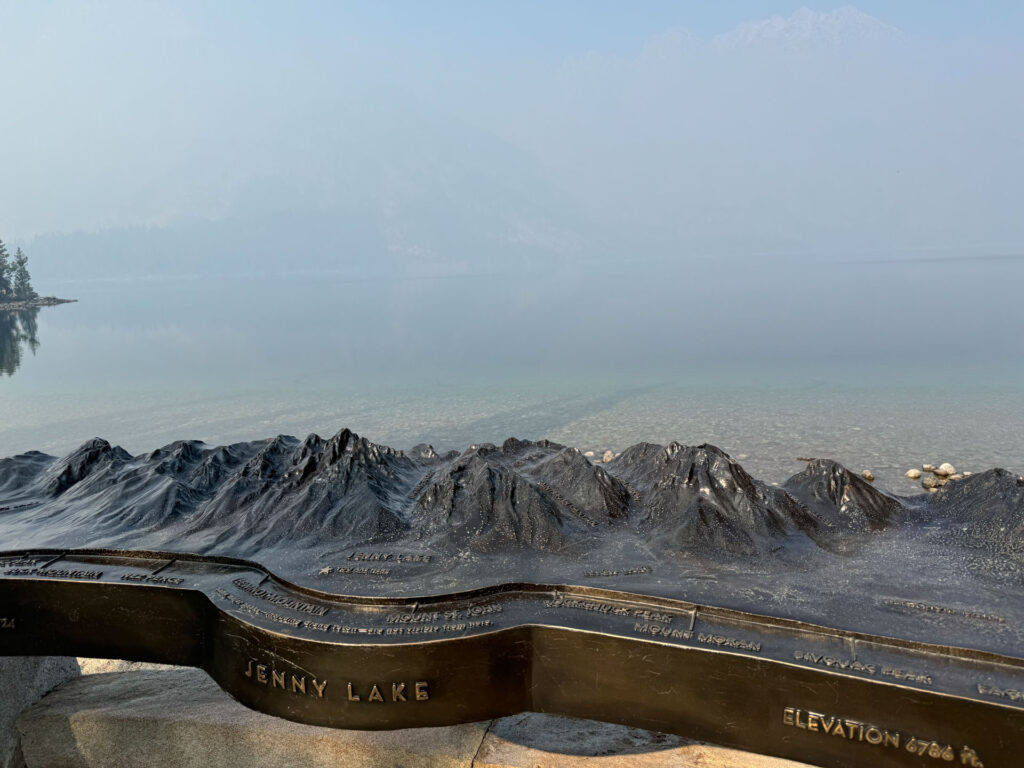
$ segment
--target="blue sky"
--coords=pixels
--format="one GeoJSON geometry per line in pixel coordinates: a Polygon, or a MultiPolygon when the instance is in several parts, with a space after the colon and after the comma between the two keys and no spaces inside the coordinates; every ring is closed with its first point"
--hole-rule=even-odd
{"type": "MultiPolygon", "coordinates": [[[[798,2],[794,3],[737,1],[724,2],[652,0],[634,3],[611,0],[564,0],[560,2],[528,1],[513,3],[462,2],[435,2],[369,3],[356,7],[343,5],[338,17],[357,19],[379,33],[401,27],[462,44],[475,35],[484,48],[497,44],[501,49],[531,49],[553,55],[576,53],[593,48],[624,53],[651,35],[670,27],[683,26],[702,35],[717,35],[745,22],[777,15],[788,16],[802,7],[824,12],[842,6],[838,2],[798,2]]],[[[915,35],[955,38],[972,36],[996,39],[1019,39],[1024,21],[1024,5],[1016,2],[973,2],[961,0],[924,0],[893,2],[870,0],[854,3],[860,10],[915,35]]]]}

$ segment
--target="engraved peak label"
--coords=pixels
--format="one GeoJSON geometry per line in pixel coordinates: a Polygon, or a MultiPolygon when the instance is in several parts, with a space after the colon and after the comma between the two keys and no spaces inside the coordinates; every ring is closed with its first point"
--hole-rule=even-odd
{"type": "Polygon", "coordinates": [[[887,607],[908,610],[918,612],[948,615],[962,618],[983,620],[1003,624],[1007,621],[1005,617],[996,614],[960,608],[900,599],[885,599],[880,602],[887,607]]]}
{"type": "Polygon", "coordinates": [[[488,603],[469,606],[466,610],[467,613],[472,616],[479,616],[503,612],[503,603],[488,603]]]}
{"type": "Polygon", "coordinates": [[[693,636],[693,632],[687,629],[673,628],[658,624],[642,623],[639,622],[634,624],[633,630],[639,633],[668,638],[690,640],[693,636]]]}
{"type": "Polygon", "coordinates": [[[981,683],[977,683],[977,689],[979,694],[1003,698],[1011,701],[1018,702],[1024,701],[1024,692],[1016,689],[1008,688],[1001,688],[997,686],[986,685],[981,683]]]}
{"type": "Polygon", "coordinates": [[[125,574],[121,576],[121,581],[149,583],[150,584],[168,585],[175,586],[183,583],[185,579],[178,577],[174,577],[146,574],[125,574]]]}
{"type": "Polygon", "coordinates": [[[249,659],[243,675],[258,684],[288,693],[312,696],[323,700],[328,680],[320,680],[299,670],[292,671],[279,669],[271,663],[263,663],[256,659],[249,659]],[[308,690],[307,680],[310,684],[308,690]]]}
{"type": "Polygon", "coordinates": [[[43,568],[17,568],[9,571],[4,575],[11,576],[33,576],[53,578],[66,578],[88,580],[100,579],[103,571],[92,570],[53,569],[43,568]]]}
{"type": "Polygon", "coordinates": [[[632,612],[629,607],[613,604],[565,597],[564,595],[558,594],[552,600],[543,602],[544,608],[567,608],[610,615],[628,616],[632,612]]]}
{"type": "Polygon", "coordinates": [[[877,671],[876,665],[862,663],[856,660],[846,659],[815,653],[810,651],[796,650],[793,657],[799,661],[803,661],[827,667],[848,671],[852,671],[875,675],[877,671]]]}
{"type": "Polygon", "coordinates": [[[401,614],[394,614],[387,616],[387,623],[429,623],[438,621],[442,619],[442,613],[436,612],[403,613],[401,614]]]}
{"type": "Polygon", "coordinates": [[[16,630],[16,619],[14,618],[0,617],[0,630],[16,630]]]}
{"type": "Polygon", "coordinates": [[[633,612],[633,616],[647,621],[653,621],[665,624],[671,623],[674,617],[670,614],[644,609],[635,609],[633,612]]]}
{"type": "Polygon", "coordinates": [[[347,559],[353,562],[386,562],[409,563],[431,563],[434,556],[429,554],[410,552],[357,552],[350,553],[347,559]]]}
{"type": "Polygon", "coordinates": [[[761,649],[761,643],[714,634],[698,633],[698,641],[702,643],[751,651],[760,653],[761,649]]]}
{"type": "Polygon", "coordinates": [[[929,675],[886,665],[880,667],[876,664],[802,650],[796,650],[793,657],[798,661],[802,661],[842,671],[850,671],[875,676],[879,675],[892,678],[897,680],[925,685],[933,685],[933,678],[929,675]]]}
{"type": "Polygon", "coordinates": [[[652,566],[639,566],[618,570],[609,570],[605,569],[585,571],[583,575],[588,578],[602,578],[618,576],[630,576],[648,574],[653,572],[652,566]]]}
{"type": "Polygon", "coordinates": [[[346,685],[347,701],[355,703],[405,703],[410,701],[421,702],[428,701],[430,697],[429,683],[425,681],[419,681],[412,683],[401,682],[361,684],[349,681],[346,685]],[[390,697],[386,698],[384,691],[390,691],[390,697]]]}
{"type": "Polygon", "coordinates": [[[255,597],[265,600],[278,606],[292,609],[301,612],[319,616],[326,615],[330,609],[325,606],[320,606],[298,600],[294,598],[268,591],[250,583],[244,579],[239,578],[233,580],[233,584],[243,591],[255,597]]]}

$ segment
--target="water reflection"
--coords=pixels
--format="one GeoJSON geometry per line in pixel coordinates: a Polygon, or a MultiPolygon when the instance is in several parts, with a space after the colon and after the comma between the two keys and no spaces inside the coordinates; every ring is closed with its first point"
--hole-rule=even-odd
{"type": "Polygon", "coordinates": [[[0,375],[12,376],[21,365],[23,353],[26,346],[34,355],[40,344],[37,337],[38,326],[37,321],[39,309],[34,308],[18,311],[6,311],[0,310],[0,375]]]}

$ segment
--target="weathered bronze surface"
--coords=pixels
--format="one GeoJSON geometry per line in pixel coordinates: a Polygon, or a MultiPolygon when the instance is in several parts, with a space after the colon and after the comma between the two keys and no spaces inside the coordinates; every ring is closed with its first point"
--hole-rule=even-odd
{"type": "Polygon", "coordinates": [[[36,551],[0,555],[0,653],[7,655],[89,655],[203,667],[225,690],[250,707],[299,722],[338,727],[374,729],[454,724],[531,710],[627,724],[827,766],[1017,766],[1024,743],[1024,660],[1008,656],[857,633],[734,610],[602,589],[536,584],[515,584],[420,600],[340,597],[288,584],[254,564],[225,558],[105,551],[36,551]]]}
{"type": "Polygon", "coordinates": [[[932,496],[898,497],[882,492],[833,462],[816,461],[780,488],[760,483],[714,446],[636,446],[602,467],[563,445],[517,441],[440,456],[427,447],[395,452],[344,431],[329,440],[283,438],[216,448],[181,442],[139,457],[95,440],[61,460],[35,453],[0,460],[0,654],[110,657],[200,666],[239,701],[264,712],[315,725],[375,729],[454,724],[533,710],[633,725],[834,768],[956,765],[1018,767],[1024,741],[1024,479],[998,469],[953,482],[932,496]]]}

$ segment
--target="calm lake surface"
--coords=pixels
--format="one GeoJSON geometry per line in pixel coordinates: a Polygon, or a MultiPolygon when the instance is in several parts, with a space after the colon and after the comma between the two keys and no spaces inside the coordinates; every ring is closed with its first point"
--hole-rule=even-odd
{"type": "Polygon", "coordinates": [[[549,269],[394,275],[306,272],[286,263],[278,272],[36,282],[39,291],[79,299],[79,303],[41,310],[36,318],[36,353],[24,346],[19,370],[0,379],[0,457],[35,449],[59,455],[98,435],[138,453],[187,437],[215,444],[285,434],[332,434],[344,427],[399,449],[425,441],[443,450],[514,437],[551,439],[594,451],[621,450],[635,441],[713,443],[732,453],[754,475],[776,483],[803,467],[796,456],[832,457],[854,469],[873,468],[880,485],[907,494],[916,488],[902,472],[923,462],[951,461],[960,469],[976,471],[999,465],[1024,473],[1024,259],[1004,258],[898,262],[740,259],[695,260],[656,270],[600,262],[549,269]]]}

